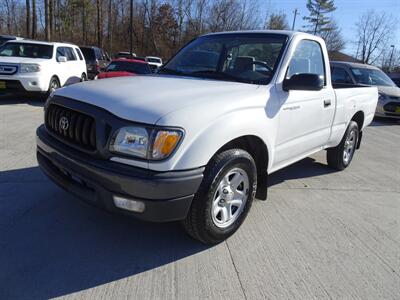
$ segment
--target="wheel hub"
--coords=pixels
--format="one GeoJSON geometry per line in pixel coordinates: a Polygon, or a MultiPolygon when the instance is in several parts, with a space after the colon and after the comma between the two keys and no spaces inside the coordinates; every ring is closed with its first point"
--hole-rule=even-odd
{"type": "Polygon", "coordinates": [[[219,185],[214,195],[212,209],[211,211],[213,222],[217,227],[224,228],[229,226],[235,222],[243,211],[248,195],[249,185],[249,181],[247,173],[243,169],[235,168],[228,172],[220,181],[219,185]]]}

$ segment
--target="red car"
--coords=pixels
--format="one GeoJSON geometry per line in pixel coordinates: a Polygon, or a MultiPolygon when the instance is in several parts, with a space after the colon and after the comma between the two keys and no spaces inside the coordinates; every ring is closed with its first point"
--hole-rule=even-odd
{"type": "Polygon", "coordinates": [[[147,62],[139,60],[131,59],[116,59],[111,61],[111,62],[107,67],[105,71],[97,75],[97,79],[111,78],[114,77],[130,76],[146,74],[151,74],[152,72],[147,62]]]}

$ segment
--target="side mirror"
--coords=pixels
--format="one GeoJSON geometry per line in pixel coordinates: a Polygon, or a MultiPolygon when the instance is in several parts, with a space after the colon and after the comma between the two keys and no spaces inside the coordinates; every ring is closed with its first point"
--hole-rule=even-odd
{"type": "Polygon", "coordinates": [[[59,61],[57,62],[67,62],[67,58],[64,56],[59,56],[57,60],[59,61]]]}
{"type": "Polygon", "coordinates": [[[324,85],[324,81],[323,77],[317,74],[299,73],[301,74],[296,74],[292,75],[289,79],[285,79],[283,82],[283,90],[287,91],[292,90],[301,90],[318,91],[322,89],[324,85]]]}

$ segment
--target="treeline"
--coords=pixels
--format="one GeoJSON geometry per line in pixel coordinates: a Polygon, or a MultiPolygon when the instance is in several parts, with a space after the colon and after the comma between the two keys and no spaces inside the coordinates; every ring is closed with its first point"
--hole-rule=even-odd
{"type": "MultiPolygon", "coordinates": [[[[111,53],[130,49],[130,0],[46,0],[42,1],[30,0],[23,1],[11,0],[0,0],[2,6],[0,20],[0,32],[38,39],[57,41],[68,41],[83,45],[97,45],[106,49],[111,53]]],[[[252,29],[261,27],[261,21],[256,0],[246,0],[242,1],[232,0],[215,1],[203,0],[179,0],[162,2],[155,0],[133,0],[133,6],[132,31],[134,52],[141,55],[156,55],[164,57],[169,57],[184,44],[196,36],[208,32],[252,29]]]]}
{"type": "MultiPolygon", "coordinates": [[[[59,0],[0,0],[0,34],[11,34],[34,39],[71,42],[81,45],[97,45],[112,53],[119,51],[128,51],[130,47],[130,8],[132,2],[132,29],[133,51],[139,55],[154,55],[168,58],[178,50],[181,46],[197,36],[209,32],[254,29],[293,29],[292,19],[289,25],[288,18],[292,18],[292,11],[289,15],[281,11],[267,12],[267,16],[263,15],[261,6],[266,4],[260,0],[59,0]]],[[[342,35],[340,27],[332,16],[336,9],[334,0],[308,0],[303,3],[308,8],[308,15],[298,17],[306,21],[306,25],[302,27],[296,26],[295,29],[318,35],[325,39],[329,52],[342,51],[347,44],[358,50],[351,54],[364,63],[375,64],[387,69],[400,63],[400,53],[392,47],[394,34],[398,27],[394,18],[385,14],[372,11],[359,16],[354,25],[358,29],[354,40],[346,40],[342,35]]]]}

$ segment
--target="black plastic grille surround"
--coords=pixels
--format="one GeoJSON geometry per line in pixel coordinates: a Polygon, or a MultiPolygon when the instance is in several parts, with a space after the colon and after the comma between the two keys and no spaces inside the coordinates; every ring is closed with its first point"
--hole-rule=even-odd
{"type": "Polygon", "coordinates": [[[47,109],[45,121],[46,127],[49,131],[58,137],[74,145],[89,151],[94,151],[96,148],[96,130],[95,121],[92,117],[77,111],[55,104],[50,104],[47,109]]]}
{"type": "Polygon", "coordinates": [[[390,102],[384,105],[384,110],[390,112],[395,112],[398,107],[400,107],[400,102],[390,102]]]}

